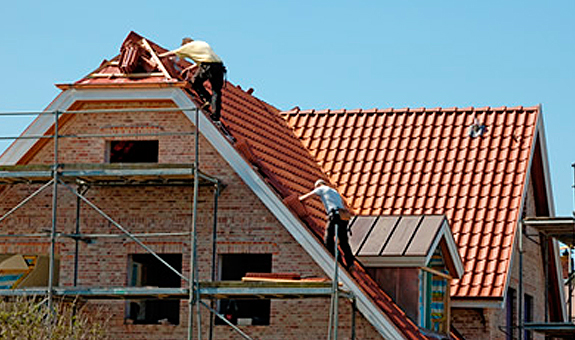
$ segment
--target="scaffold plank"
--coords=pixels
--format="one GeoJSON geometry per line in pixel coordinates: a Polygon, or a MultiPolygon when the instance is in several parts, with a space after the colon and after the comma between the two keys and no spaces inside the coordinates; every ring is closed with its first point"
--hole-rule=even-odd
{"type": "MultiPolygon", "coordinates": [[[[290,299],[330,297],[332,293],[331,288],[331,282],[289,282],[291,283],[224,281],[217,282],[200,282],[200,298],[213,299],[290,299]]],[[[86,287],[58,287],[53,289],[54,296],[67,297],[76,297],[89,300],[94,299],[100,300],[145,299],[159,298],[164,299],[187,299],[189,295],[189,288],[132,287],[100,287],[96,288],[86,287]]],[[[48,295],[48,288],[42,287],[40,288],[5,289],[0,289],[0,296],[8,297],[23,296],[41,296],[48,295]]],[[[345,295],[349,293],[340,290],[340,294],[345,295]]]]}

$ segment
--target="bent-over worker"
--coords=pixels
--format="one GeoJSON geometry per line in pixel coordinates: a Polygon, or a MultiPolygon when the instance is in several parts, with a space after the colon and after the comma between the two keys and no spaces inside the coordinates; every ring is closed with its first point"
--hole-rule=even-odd
{"type": "Polygon", "coordinates": [[[182,45],[177,49],[160,54],[159,57],[163,57],[175,55],[181,58],[190,58],[195,64],[182,72],[191,71],[197,67],[197,69],[191,79],[191,86],[205,102],[210,104],[212,111],[211,118],[216,121],[220,120],[222,88],[224,83],[224,74],[226,70],[221,59],[206,42],[192,39],[187,37],[182,39],[182,45]],[[212,92],[211,96],[203,85],[206,80],[210,81],[212,92]]]}
{"type": "Polygon", "coordinates": [[[315,194],[319,196],[326,210],[328,216],[328,220],[324,235],[324,242],[329,251],[334,255],[335,247],[335,227],[337,224],[338,230],[338,236],[339,244],[344,254],[347,267],[351,267],[354,263],[354,257],[348,242],[347,228],[349,220],[349,213],[340,194],[334,189],[328,186],[325,181],[321,180],[315,181],[315,189],[312,191],[299,197],[300,202],[315,194]]]}

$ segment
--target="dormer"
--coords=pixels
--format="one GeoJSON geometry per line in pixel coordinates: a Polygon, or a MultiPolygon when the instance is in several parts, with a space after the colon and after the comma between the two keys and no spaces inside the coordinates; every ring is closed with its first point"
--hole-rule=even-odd
{"type": "Polygon", "coordinates": [[[448,334],[450,327],[450,285],[452,279],[459,278],[463,275],[463,265],[445,215],[429,215],[407,216],[400,216],[357,216],[350,223],[351,232],[350,243],[353,253],[383,290],[390,295],[406,314],[422,328],[438,334],[448,334]]]}

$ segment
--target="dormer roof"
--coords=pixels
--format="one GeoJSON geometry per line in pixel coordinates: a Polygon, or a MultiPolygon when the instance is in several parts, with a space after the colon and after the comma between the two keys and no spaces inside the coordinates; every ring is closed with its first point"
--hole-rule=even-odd
{"type": "Polygon", "coordinates": [[[366,267],[425,267],[429,265],[431,258],[438,247],[441,249],[450,277],[459,278],[463,275],[464,269],[452,234],[445,216],[441,215],[398,215],[394,216],[356,216],[349,225],[352,233],[350,237],[350,246],[357,259],[366,267]]]}

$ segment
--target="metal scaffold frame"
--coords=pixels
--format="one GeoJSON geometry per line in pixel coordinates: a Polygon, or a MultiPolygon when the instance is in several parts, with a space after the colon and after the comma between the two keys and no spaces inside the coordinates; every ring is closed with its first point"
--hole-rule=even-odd
{"type": "Polygon", "coordinates": [[[201,305],[210,313],[209,340],[213,335],[214,316],[219,318],[247,340],[252,338],[216,311],[213,300],[232,296],[282,299],[331,297],[328,339],[337,339],[338,317],[338,296],[346,297],[352,301],[352,339],[355,339],[355,297],[339,288],[337,255],[334,264],[334,278],[332,282],[290,283],[256,282],[216,282],[217,230],[218,197],[225,186],[221,181],[200,171],[199,148],[199,108],[160,108],[81,110],[30,112],[0,112],[0,116],[54,115],[53,134],[10,136],[0,136],[0,140],[32,140],[53,139],[53,165],[18,165],[0,166],[0,185],[29,184],[42,184],[39,188],[0,217],[0,223],[52,185],[51,227],[49,231],[24,234],[0,234],[0,238],[50,238],[48,287],[27,289],[0,289],[0,296],[29,296],[40,295],[47,296],[48,307],[52,310],[55,296],[110,300],[115,299],[131,299],[160,296],[170,299],[188,299],[188,339],[192,340],[194,332],[194,313],[197,320],[197,339],[202,339],[201,318],[201,305]],[[192,223],[190,232],[156,233],[132,233],[84,196],[90,187],[103,186],[179,186],[193,186],[192,223]],[[96,238],[128,238],[154,257],[188,284],[188,288],[161,288],[133,287],[111,288],[100,287],[78,288],[78,268],[79,244],[96,238]],[[139,137],[143,136],[193,136],[195,140],[194,164],[156,164],[152,165],[132,164],[60,164],[59,140],[63,138],[90,138],[139,137]],[[190,111],[195,113],[195,128],[193,132],[129,133],[121,134],[60,134],[59,118],[66,114],[182,112],[190,111]],[[200,187],[214,187],[214,208],[211,269],[211,282],[199,281],[197,245],[197,224],[198,198],[200,187]],[[173,267],[140,239],[171,237],[190,237],[190,271],[188,276],[173,267]],[[63,237],[75,240],[73,282],[74,288],[55,288],[56,240],[63,237]],[[62,233],[57,230],[58,204],[58,190],[60,186],[71,192],[76,198],[76,217],[74,234],[62,233]],[[90,207],[122,233],[108,234],[85,234],[80,231],[80,211],[81,203],[90,207]],[[204,302],[203,297],[212,300],[211,306],[204,302]]]}
{"type": "MultiPolygon", "coordinates": [[[[518,330],[518,339],[522,340],[524,331],[529,331],[540,332],[546,336],[562,338],[573,338],[575,335],[575,320],[573,314],[573,291],[574,293],[573,281],[575,278],[575,271],[573,267],[573,250],[575,247],[575,209],[571,217],[532,217],[523,219],[519,228],[519,236],[518,243],[519,257],[518,304],[518,313],[519,317],[518,330]],[[523,236],[532,241],[541,245],[543,254],[545,285],[544,293],[548,294],[550,285],[549,280],[549,263],[553,260],[549,258],[550,249],[549,244],[551,239],[555,239],[563,244],[567,247],[567,260],[568,276],[564,283],[565,287],[560,287],[560,289],[566,288],[567,295],[567,318],[566,322],[553,322],[549,320],[549,312],[550,308],[548,298],[545,299],[544,310],[544,322],[526,322],[525,317],[523,290],[524,292],[524,253],[523,236]],[[526,233],[526,227],[531,227],[537,231],[537,235],[530,235],[526,233]],[[541,236],[541,242],[535,242],[530,236],[541,236]]],[[[575,162],[572,166],[574,173],[573,183],[574,199],[575,201],[575,162]]],[[[564,279],[560,276],[560,280],[564,279]]]]}

